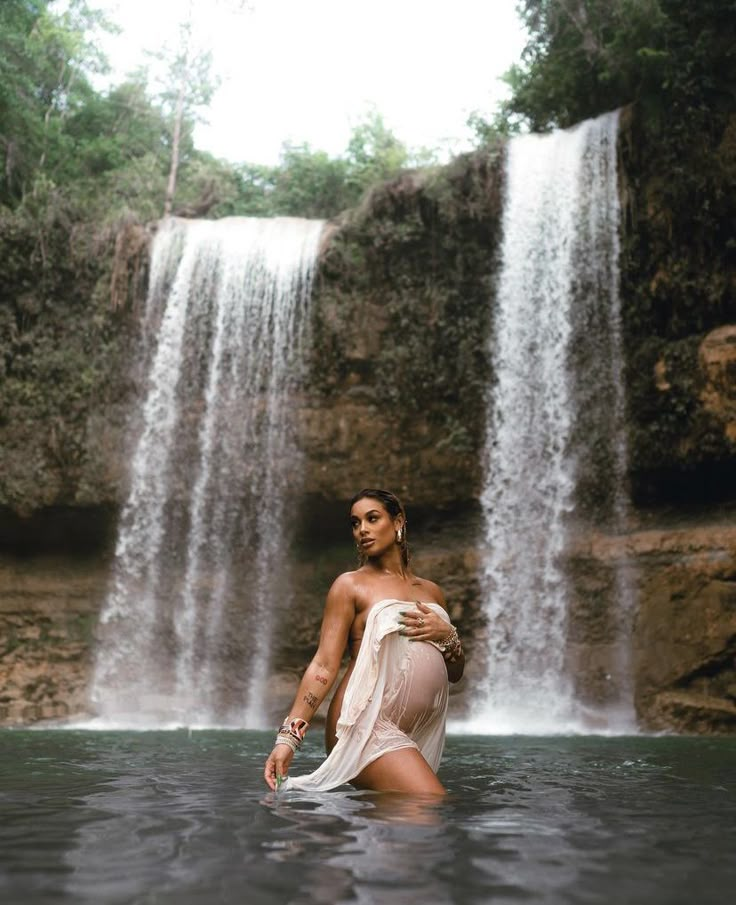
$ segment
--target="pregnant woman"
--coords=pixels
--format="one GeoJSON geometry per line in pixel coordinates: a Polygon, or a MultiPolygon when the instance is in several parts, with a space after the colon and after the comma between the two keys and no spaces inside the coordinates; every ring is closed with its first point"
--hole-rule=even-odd
{"type": "Polygon", "coordinates": [[[353,498],[350,509],[351,525],[361,564],[356,571],[344,573],[335,580],[327,596],[318,650],[304,674],[290,712],[278,732],[274,748],[266,762],[264,776],[271,789],[329,790],[347,782],[361,788],[417,794],[443,795],[445,790],[436,776],[444,743],[448,682],[458,682],[464,671],[464,654],[455,628],[451,625],[442,592],[437,585],[414,574],[410,571],[404,508],[390,491],[365,489],[353,498]],[[351,659],[346,672],[332,700],[327,717],[326,738],[328,757],[315,772],[303,776],[287,777],[289,767],[312,718],[333,685],[339,671],[344,649],[349,645],[351,659]]]}

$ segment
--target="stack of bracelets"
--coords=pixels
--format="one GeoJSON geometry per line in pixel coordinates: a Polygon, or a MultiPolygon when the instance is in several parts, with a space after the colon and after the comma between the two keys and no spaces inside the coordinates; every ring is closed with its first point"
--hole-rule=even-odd
{"type": "Polygon", "coordinates": [[[304,719],[293,717],[288,717],[282,724],[278,731],[275,744],[284,744],[290,747],[294,753],[299,749],[305,736],[309,723],[304,719]]]}
{"type": "Polygon", "coordinates": [[[438,642],[430,642],[440,651],[447,662],[452,663],[456,662],[462,654],[462,645],[456,628],[453,625],[450,632],[445,638],[438,642]]]}

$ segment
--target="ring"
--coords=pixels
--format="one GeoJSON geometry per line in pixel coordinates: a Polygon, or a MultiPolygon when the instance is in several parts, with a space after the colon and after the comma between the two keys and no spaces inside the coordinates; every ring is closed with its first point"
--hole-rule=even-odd
{"type": "Polygon", "coordinates": [[[418,625],[421,627],[423,626],[425,621],[423,617],[419,617],[418,621],[418,625]]]}

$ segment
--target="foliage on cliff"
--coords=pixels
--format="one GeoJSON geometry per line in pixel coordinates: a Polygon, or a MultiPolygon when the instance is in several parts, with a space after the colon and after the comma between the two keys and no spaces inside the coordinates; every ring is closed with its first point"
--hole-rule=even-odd
{"type": "MultiPolygon", "coordinates": [[[[110,267],[115,241],[114,231],[76,224],[61,198],[38,198],[34,192],[13,212],[0,209],[0,258],[3,262],[3,281],[0,293],[0,505],[25,514],[44,506],[113,502],[117,489],[109,476],[111,455],[120,441],[130,388],[129,361],[134,320],[126,309],[113,310],[110,301],[110,267]]],[[[141,294],[144,269],[139,270],[137,292],[141,294]]]]}
{"type": "Polygon", "coordinates": [[[513,93],[501,111],[506,117],[521,119],[535,131],[568,126],[602,112],[636,102],[645,109],[648,118],[656,118],[662,126],[705,105],[709,111],[724,113],[732,109],[736,84],[736,4],[731,0],[630,0],[523,0],[517,5],[530,37],[519,64],[512,66],[506,77],[513,93]]]}
{"type": "Polygon", "coordinates": [[[736,448],[726,422],[703,405],[706,375],[700,353],[705,337],[721,325],[736,322],[736,246],[731,225],[736,221],[736,201],[732,189],[736,179],[736,116],[703,118],[699,130],[678,139],[655,142],[650,123],[635,109],[624,120],[621,153],[627,179],[625,225],[622,247],[622,294],[628,363],[627,374],[631,428],[632,469],[640,474],[634,486],[641,495],[658,497],[725,498],[736,491],[733,466],[736,448]]]}
{"type": "Polygon", "coordinates": [[[492,287],[501,211],[501,153],[488,150],[462,156],[437,171],[404,174],[373,189],[357,208],[339,219],[327,240],[315,286],[312,391],[320,395],[321,425],[313,457],[317,462],[327,449],[325,427],[333,406],[351,430],[346,438],[337,430],[329,457],[332,462],[347,460],[344,468],[324,470],[325,494],[351,494],[336,481],[363,475],[367,480],[388,482],[411,501],[432,499],[434,505],[473,499],[480,490],[480,453],[484,437],[486,388],[490,379],[487,344],[492,287]]]}

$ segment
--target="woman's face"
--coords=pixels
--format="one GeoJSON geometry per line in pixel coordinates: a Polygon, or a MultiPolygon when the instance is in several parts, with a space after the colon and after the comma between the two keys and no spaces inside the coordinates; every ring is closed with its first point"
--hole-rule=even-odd
{"type": "Polygon", "coordinates": [[[351,510],[351,523],[354,540],[360,551],[367,556],[374,557],[385,553],[390,547],[396,543],[396,532],[403,522],[401,515],[393,518],[379,501],[371,498],[366,497],[356,501],[351,510]]]}

